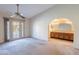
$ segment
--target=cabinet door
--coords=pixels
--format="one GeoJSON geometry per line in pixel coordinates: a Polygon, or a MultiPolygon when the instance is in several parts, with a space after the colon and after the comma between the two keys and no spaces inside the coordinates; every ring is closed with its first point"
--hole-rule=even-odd
{"type": "Polygon", "coordinates": [[[63,39],[63,33],[58,33],[58,38],[63,39]]]}
{"type": "Polygon", "coordinates": [[[54,34],[55,39],[56,38],[58,38],[58,33],[56,31],[54,34]]]}
{"type": "Polygon", "coordinates": [[[65,33],[64,35],[64,39],[71,40],[73,40],[73,34],[71,33],[65,33]]]}
{"type": "Polygon", "coordinates": [[[69,40],[73,40],[73,34],[69,34],[68,36],[69,40]]]}
{"type": "Polygon", "coordinates": [[[50,34],[51,38],[54,38],[55,36],[55,32],[51,32],[50,34]]]}

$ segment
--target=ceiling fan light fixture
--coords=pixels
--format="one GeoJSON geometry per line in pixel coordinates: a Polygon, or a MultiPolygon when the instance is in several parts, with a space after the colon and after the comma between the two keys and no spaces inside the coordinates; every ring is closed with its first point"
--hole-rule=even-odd
{"type": "Polygon", "coordinates": [[[12,17],[16,18],[17,16],[19,19],[19,17],[23,19],[25,18],[22,13],[21,15],[19,12],[19,4],[16,4],[17,8],[17,10],[15,14],[10,17],[14,18],[12,17]]]}

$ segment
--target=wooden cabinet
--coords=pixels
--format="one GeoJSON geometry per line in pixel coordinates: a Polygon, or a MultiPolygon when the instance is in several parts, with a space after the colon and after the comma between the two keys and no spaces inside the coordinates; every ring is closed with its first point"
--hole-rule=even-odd
{"type": "Polygon", "coordinates": [[[73,33],[64,33],[64,37],[63,35],[64,39],[73,40],[73,33]]]}
{"type": "Polygon", "coordinates": [[[51,32],[50,34],[50,38],[54,38],[61,39],[69,40],[73,40],[74,36],[73,35],[75,34],[71,33],[67,33],[57,32],[51,32]]]}

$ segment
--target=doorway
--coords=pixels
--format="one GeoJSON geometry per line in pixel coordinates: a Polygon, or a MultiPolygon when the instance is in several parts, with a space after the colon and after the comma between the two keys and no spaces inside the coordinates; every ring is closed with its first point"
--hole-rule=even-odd
{"type": "Polygon", "coordinates": [[[49,23],[49,32],[48,30],[49,34],[48,36],[50,40],[50,38],[60,39],[72,41],[74,40],[74,27],[72,21],[68,20],[70,19],[64,18],[57,18],[59,19],[55,19],[49,23]]]}

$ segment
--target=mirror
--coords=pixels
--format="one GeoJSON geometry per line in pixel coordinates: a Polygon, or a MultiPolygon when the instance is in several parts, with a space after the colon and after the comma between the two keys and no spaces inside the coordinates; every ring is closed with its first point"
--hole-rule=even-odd
{"type": "Polygon", "coordinates": [[[59,30],[62,31],[70,31],[72,28],[73,27],[69,24],[68,24],[62,23],[64,24],[59,24],[58,27],[59,30]]]}

